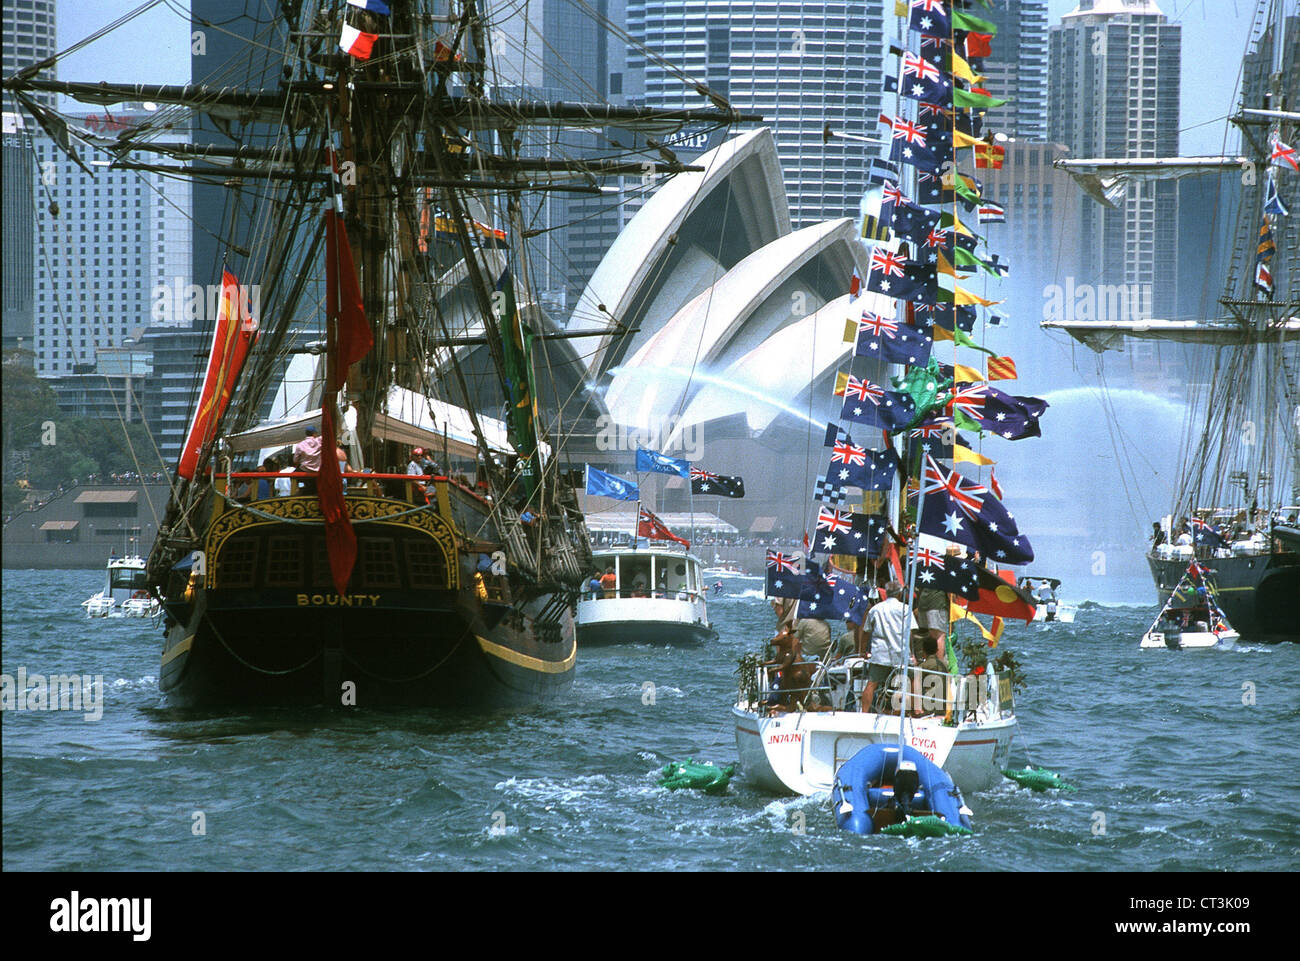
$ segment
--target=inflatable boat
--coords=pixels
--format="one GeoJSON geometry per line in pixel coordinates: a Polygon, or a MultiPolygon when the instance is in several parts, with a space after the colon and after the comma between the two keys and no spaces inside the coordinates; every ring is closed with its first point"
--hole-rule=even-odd
{"type": "MultiPolygon", "coordinates": [[[[831,795],[834,814],[839,827],[860,834],[881,833],[884,829],[922,819],[933,825],[936,817],[948,825],[948,833],[968,833],[971,828],[971,812],[965,805],[960,792],[948,775],[919,751],[907,746],[901,748],[897,745],[873,744],[862,749],[840,767],[834,782],[831,795]]],[[[909,833],[904,830],[892,829],[885,833],[909,833]]]]}

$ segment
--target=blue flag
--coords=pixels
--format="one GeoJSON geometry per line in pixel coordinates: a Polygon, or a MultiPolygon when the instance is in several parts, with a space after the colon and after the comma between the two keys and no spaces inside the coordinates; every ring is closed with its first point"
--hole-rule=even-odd
{"type": "Polygon", "coordinates": [[[765,592],[767,597],[799,598],[804,582],[804,575],[801,571],[803,561],[799,555],[769,549],[766,553],[766,572],[765,592]]]}
{"type": "Polygon", "coordinates": [[[687,460],[674,458],[656,451],[637,448],[636,455],[636,471],[641,472],[655,472],[673,474],[686,478],[690,478],[690,465],[687,460]]]}
{"type": "Polygon", "coordinates": [[[620,500],[635,501],[639,499],[639,488],[636,482],[627,480],[612,474],[598,470],[587,465],[586,490],[587,495],[603,496],[620,500]]]}
{"type": "Polygon", "coordinates": [[[819,509],[812,546],[814,550],[831,554],[847,554],[875,557],[879,555],[886,531],[885,518],[879,515],[857,513],[824,506],[819,509]]]}

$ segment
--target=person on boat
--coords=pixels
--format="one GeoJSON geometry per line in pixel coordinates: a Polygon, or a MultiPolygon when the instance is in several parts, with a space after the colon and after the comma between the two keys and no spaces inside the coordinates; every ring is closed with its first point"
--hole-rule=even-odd
{"type": "Polygon", "coordinates": [[[787,626],[782,628],[771,641],[774,652],[774,660],[765,663],[765,667],[776,667],[772,674],[772,692],[768,703],[773,706],[796,707],[800,703],[807,705],[812,678],[816,666],[803,660],[803,654],[797,634],[787,626]]]}
{"type": "MultiPolygon", "coordinates": [[[[293,464],[300,471],[318,473],[320,468],[322,449],[322,441],[318,429],[314,426],[308,425],[305,429],[304,439],[294,446],[293,464]]],[[[300,493],[315,494],[315,482],[311,480],[303,480],[300,485],[300,493]]]]}
{"type": "Polygon", "coordinates": [[[614,565],[607,565],[605,573],[600,578],[600,584],[604,594],[604,598],[615,598],[617,591],[617,577],[614,570],[614,565]]]}
{"type": "Polygon", "coordinates": [[[861,708],[862,712],[871,712],[877,689],[887,683],[892,671],[914,659],[908,654],[905,638],[916,625],[914,615],[909,626],[903,623],[908,610],[902,600],[904,588],[900,582],[893,580],[886,585],[886,598],[872,607],[867,614],[857,654],[865,655],[866,640],[870,637],[870,660],[867,686],[862,695],[861,708]]]}
{"type": "MultiPolygon", "coordinates": [[[[258,500],[267,499],[275,495],[275,485],[276,481],[270,478],[263,477],[258,479],[256,496],[258,500]]],[[[269,456],[262,461],[261,472],[273,474],[279,472],[279,465],[273,456],[269,456]]]]}
{"type": "Polygon", "coordinates": [[[598,570],[592,574],[587,586],[592,600],[601,598],[603,589],[602,578],[598,570]]]}
{"type": "Polygon", "coordinates": [[[642,571],[638,571],[633,578],[631,596],[636,597],[643,597],[647,596],[647,579],[646,574],[642,571]]]}
{"type": "Polygon", "coordinates": [[[1194,540],[1186,520],[1181,525],[1175,544],[1179,546],[1193,546],[1194,540]]]}
{"type": "Polygon", "coordinates": [[[930,714],[943,711],[943,691],[945,682],[939,675],[947,675],[947,664],[941,660],[938,651],[938,645],[933,637],[927,632],[920,641],[922,656],[917,665],[924,671],[932,673],[922,674],[917,680],[920,696],[921,714],[930,714]]]}
{"type": "Polygon", "coordinates": [[[946,592],[933,588],[923,588],[917,592],[916,603],[916,616],[921,625],[936,642],[940,660],[945,657],[945,643],[949,627],[949,598],[946,592]]]}
{"type": "Polygon", "coordinates": [[[799,618],[795,623],[795,634],[798,639],[803,653],[824,661],[832,645],[832,637],[830,627],[825,620],[814,618],[799,618]]]}
{"type": "Polygon", "coordinates": [[[1167,539],[1166,535],[1159,521],[1153,522],[1152,545],[1153,549],[1157,548],[1166,543],[1167,539]]]}

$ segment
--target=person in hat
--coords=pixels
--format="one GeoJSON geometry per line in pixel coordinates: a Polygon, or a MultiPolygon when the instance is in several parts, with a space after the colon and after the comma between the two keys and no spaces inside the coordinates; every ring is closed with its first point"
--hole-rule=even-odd
{"type": "Polygon", "coordinates": [[[411,458],[407,466],[406,473],[408,475],[420,476],[425,474],[423,463],[425,452],[423,448],[417,447],[412,450],[411,458]]]}

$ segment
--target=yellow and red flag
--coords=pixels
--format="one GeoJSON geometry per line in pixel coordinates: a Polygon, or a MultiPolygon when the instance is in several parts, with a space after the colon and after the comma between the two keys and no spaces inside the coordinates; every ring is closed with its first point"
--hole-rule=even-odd
{"type": "Polygon", "coordinates": [[[177,472],[181,478],[192,480],[199,467],[202,453],[212,442],[228,404],[249,351],[257,336],[257,324],[248,311],[249,302],[233,273],[223,269],[221,297],[207,369],[197,408],[182,450],[177,472]]]}

